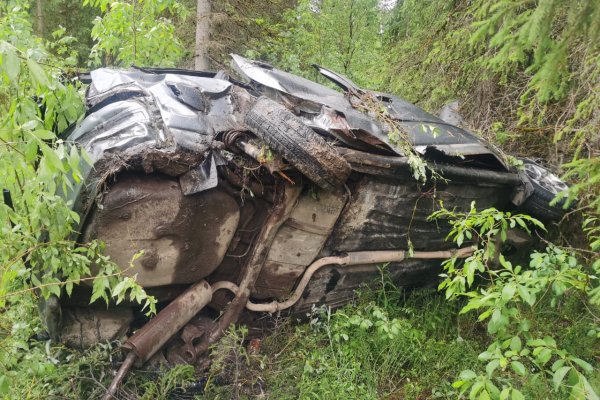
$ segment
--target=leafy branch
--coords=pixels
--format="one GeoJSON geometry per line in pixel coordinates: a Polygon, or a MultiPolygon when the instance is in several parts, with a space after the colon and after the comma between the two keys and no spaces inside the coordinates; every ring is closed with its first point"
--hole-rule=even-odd
{"type": "Polygon", "coordinates": [[[453,386],[472,399],[525,399],[511,377],[520,377],[528,379],[535,375],[552,381],[555,392],[565,392],[563,381],[568,382],[568,396],[572,399],[598,399],[597,395],[586,377],[594,371],[592,365],[559,347],[554,338],[547,336],[543,338],[535,337],[535,328],[527,315],[535,312],[536,307],[543,301],[553,307],[569,292],[588,294],[598,278],[587,273],[574,256],[550,244],[544,252],[535,252],[531,254],[528,268],[512,264],[500,251],[502,245],[507,241],[510,229],[521,229],[530,234],[532,226],[544,230],[544,225],[530,216],[499,211],[493,208],[477,211],[473,202],[468,213],[458,213],[442,208],[431,215],[430,219],[446,219],[452,227],[448,237],[460,247],[465,240],[478,242],[478,249],[459,266],[459,260],[452,258],[444,262],[444,279],[438,289],[444,290],[448,299],[464,298],[468,301],[459,313],[478,312],[478,322],[487,321],[487,330],[493,339],[487,350],[479,355],[479,360],[486,362],[485,373],[477,373],[472,370],[463,370],[453,386]],[[476,275],[490,284],[476,288],[476,275]]]}
{"type": "Polygon", "coordinates": [[[413,176],[418,182],[423,183],[427,180],[427,169],[434,178],[441,176],[432,168],[430,168],[426,162],[421,156],[413,147],[413,142],[406,131],[398,121],[390,115],[384,104],[378,99],[374,93],[368,91],[363,93],[350,93],[350,100],[353,107],[362,112],[372,115],[388,129],[388,137],[392,144],[400,148],[402,152],[407,159],[412,172],[413,176]]]}

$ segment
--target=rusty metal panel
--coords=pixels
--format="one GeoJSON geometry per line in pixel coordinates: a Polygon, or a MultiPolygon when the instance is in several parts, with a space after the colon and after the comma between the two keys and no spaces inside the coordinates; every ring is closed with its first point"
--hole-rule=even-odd
{"type": "Polygon", "coordinates": [[[333,192],[329,191],[320,191],[316,193],[305,189],[289,218],[279,230],[270,249],[266,262],[256,283],[252,296],[258,298],[281,297],[290,293],[297,279],[317,256],[327,240],[347,200],[347,193],[343,190],[333,192]]]}
{"type": "Polygon", "coordinates": [[[145,287],[196,282],[212,273],[221,262],[234,235],[239,221],[239,207],[232,196],[218,189],[213,189],[189,196],[184,196],[177,180],[166,176],[137,174],[126,174],[120,176],[103,199],[102,208],[98,208],[85,231],[86,240],[96,238],[106,242],[106,252],[129,276],[137,275],[137,281],[145,287]],[[145,252],[134,264],[134,268],[127,269],[132,258],[139,251],[145,252]]]}
{"type": "Polygon", "coordinates": [[[64,307],[62,310],[62,322],[61,341],[69,347],[80,349],[86,349],[100,342],[111,341],[122,338],[126,333],[134,318],[133,310],[128,307],[114,307],[107,309],[104,307],[97,307],[83,306],[81,307],[64,307]]]}
{"type": "MultiPolygon", "coordinates": [[[[340,307],[352,300],[355,296],[355,290],[366,287],[376,288],[381,285],[381,274],[379,270],[380,265],[358,265],[339,268],[335,266],[325,267],[314,275],[302,297],[292,309],[292,313],[303,315],[311,311],[312,307],[324,304],[333,308],[340,307]]],[[[421,287],[436,284],[438,276],[442,271],[440,260],[426,260],[408,259],[400,263],[391,263],[386,268],[388,278],[400,287],[421,287]]]]}

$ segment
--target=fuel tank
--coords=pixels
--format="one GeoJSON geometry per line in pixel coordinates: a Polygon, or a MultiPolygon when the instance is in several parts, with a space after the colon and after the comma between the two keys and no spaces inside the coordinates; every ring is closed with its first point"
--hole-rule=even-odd
{"type": "Polygon", "coordinates": [[[129,276],[137,275],[137,280],[144,288],[176,284],[190,284],[205,278],[217,268],[223,259],[239,223],[240,213],[238,204],[232,196],[218,187],[192,195],[183,195],[178,179],[164,175],[127,172],[119,175],[92,212],[84,229],[83,236],[84,241],[98,239],[106,243],[106,253],[129,276]],[[141,256],[131,264],[134,255],[140,252],[141,256]]]}

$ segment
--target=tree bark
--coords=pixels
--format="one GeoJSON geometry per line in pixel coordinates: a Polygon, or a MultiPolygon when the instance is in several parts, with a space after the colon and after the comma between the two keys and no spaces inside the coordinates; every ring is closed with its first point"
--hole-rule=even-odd
{"type": "Polygon", "coordinates": [[[39,37],[43,37],[44,32],[44,28],[43,7],[43,0],[36,0],[36,26],[37,34],[39,37]]]}
{"type": "Polygon", "coordinates": [[[210,29],[211,31],[210,21],[211,7],[210,0],[198,0],[197,3],[196,28],[196,39],[194,63],[196,70],[209,70],[209,63],[208,48],[210,37],[210,29]]]}

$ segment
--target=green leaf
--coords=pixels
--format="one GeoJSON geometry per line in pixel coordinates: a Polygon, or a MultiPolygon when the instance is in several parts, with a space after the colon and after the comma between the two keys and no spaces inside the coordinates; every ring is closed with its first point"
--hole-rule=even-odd
{"type": "Polygon", "coordinates": [[[580,366],[586,373],[592,373],[594,369],[592,365],[585,361],[579,358],[573,357],[571,360],[576,364],[580,366]]]}
{"type": "Polygon", "coordinates": [[[521,285],[517,285],[517,290],[519,295],[528,305],[532,306],[534,305],[536,300],[536,296],[529,291],[526,287],[521,285]]]}
{"type": "Polygon", "coordinates": [[[486,365],[486,372],[489,378],[490,377],[491,378],[493,374],[493,372],[497,369],[500,364],[500,360],[496,359],[491,361],[486,365]]]}
{"type": "Polygon", "coordinates": [[[47,76],[44,70],[40,66],[37,62],[30,58],[27,58],[27,64],[29,68],[32,77],[37,84],[43,87],[49,86],[49,81],[47,76]]]}
{"type": "Polygon", "coordinates": [[[94,163],[89,154],[86,150],[82,148],[80,154],[81,158],[89,165],[92,166],[94,163]]]}
{"type": "Polygon", "coordinates": [[[510,349],[514,351],[518,352],[520,351],[522,347],[522,343],[520,337],[518,336],[514,336],[511,340],[510,345],[510,349]]]}
{"type": "Polygon", "coordinates": [[[588,400],[599,400],[599,398],[596,392],[593,387],[592,387],[588,381],[585,376],[580,375],[579,378],[582,383],[585,390],[586,396],[588,400]]]}
{"type": "Polygon", "coordinates": [[[546,342],[542,339],[530,339],[532,340],[528,340],[527,343],[528,345],[533,347],[546,346],[546,342]]]}
{"type": "Polygon", "coordinates": [[[465,385],[467,382],[459,380],[460,381],[457,381],[453,382],[451,386],[454,388],[459,388],[465,385]]]}
{"type": "Polygon", "coordinates": [[[64,172],[65,171],[61,160],[53,149],[43,142],[40,142],[40,148],[49,166],[55,171],[60,171],[64,172]]]}
{"type": "Polygon", "coordinates": [[[552,355],[552,350],[548,348],[543,348],[539,353],[537,356],[537,359],[542,365],[545,364],[551,359],[552,355]]]}
{"type": "Polygon", "coordinates": [[[511,400],[525,400],[525,398],[523,394],[517,389],[513,388],[512,391],[511,396],[511,400]]]}
{"type": "Polygon", "coordinates": [[[10,81],[15,81],[19,74],[20,70],[20,61],[17,55],[12,49],[8,48],[2,56],[3,60],[2,66],[6,73],[6,74],[10,81]]]}
{"type": "Polygon", "coordinates": [[[61,286],[58,284],[52,284],[54,285],[49,285],[45,287],[49,294],[54,295],[57,297],[60,297],[61,290],[61,286]]]}
{"type": "Polygon", "coordinates": [[[120,282],[113,288],[112,292],[112,296],[117,299],[117,304],[119,304],[122,300],[122,298],[129,286],[129,282],[127,278],[126,278],[120,282]]]}
{"type": "Polygon", "coordinates": [[[37,140],[29,140],[27,144],[25,146],[25,160],[30,163],[35,162],[33,161],[37,159],[38,153],[39,144],[37,140]]]}
{"type": "Polygon", "coordinates": [[[552,287],[553,291],[556,296],[562,296],[567,289],[567,285],[564,282],[556,280],[553,284],[552,287]]]}
{"type": "Polygon", "coordinates": [[[579,379],[578,382],[572,386],[570,394],[570,399],[577,400],[584,400],[586,399],[585,392],[585,388],[583,382],[579,379]]]}
{"type": "Polygon", "coordinates": [[[9,392],[10,384],[10,378],[5,375],[0,375],[0,395],[4,395],[8,393],[9,392]]]}
{"type": "Polygon", "coordinates": [[[505,328],[508,323],[508,316],[504,313],[498,308],[494,310],[494,311],[490,320],[488,324],[488,333],[496,333],[505,328]]]}
{"type": "Polygon", "coordinates": [[[41,130],[36,130],[32,132],[32,135],[37,138],[41,140],[51,140],[56,138],[56,135],[52,132],[48,130],[47,130],[39,129],[41,130]]]}
{"type": "Polygon", "coordinates": [[[516,286],[514,283],[510,283],[506,285],[505,285],[502,290],[502,299],[503,301],[507,301],[511,300],[514,295],[516,291],[516,286]]]}
{"type": "Polygon", "coordinates": [[[531,326],[531,322],[527,319],[521,319],[523,320],[519,321],[519,331],[523,332],[527,332],[530,330],[531,326]]]}
{"type": "Polygon", "coordinates": [[[500,396],[500,391],[494,383],[490,380],[489,380],[485,382],[485,385],[486,391],[489,396],[488,398],[492,398],[496,399],[500,396]]]}
{"type": "Polygon", "coordinates": [[[521,362],[517,361],[512,361],[511,363],[511,367],[518,375],[525,376],[527,371],[526,372],[526,367],[521,362]]]}
{"type": "Polygon", "coordinates": [[[477,375],[474,371],[470,370],[464,370],[460,373],[459,378],[459,379],[465,381],[469,381],[474,379],[478,376],[477,375]]]}
{"type": "Polygon", "coordinates": [[[469,398],[473,399],[481,392],[484,387],[484,383],[482,381],[478,381],[474,383],[469,394],[469,398]]]}
{"type": "Polygon", "coordinates": [[[457,235],[456,242],[459,247],[462,245],[464,239],[464,235],[463,232],[461,232],[457,235]]]}
{"type": "Polygon", "coordinates": [[[565,376],[569,371],[572,368],[569,366],[565,366],[555,371],[557,372],[554,372],[552,380],[554,385],[555,390],[558,390],[565,376]]]}
{"type": "Polygon", "coordinates": [[[99,276],[94,279],[93,284],[92,295],[90,300],[90,304],[94,303],[97,299],[101,298],[104,299],[107,305],[109,300],[106,294],[106,291],[109,287],[109,282],[107,277],[99,276]]]}

